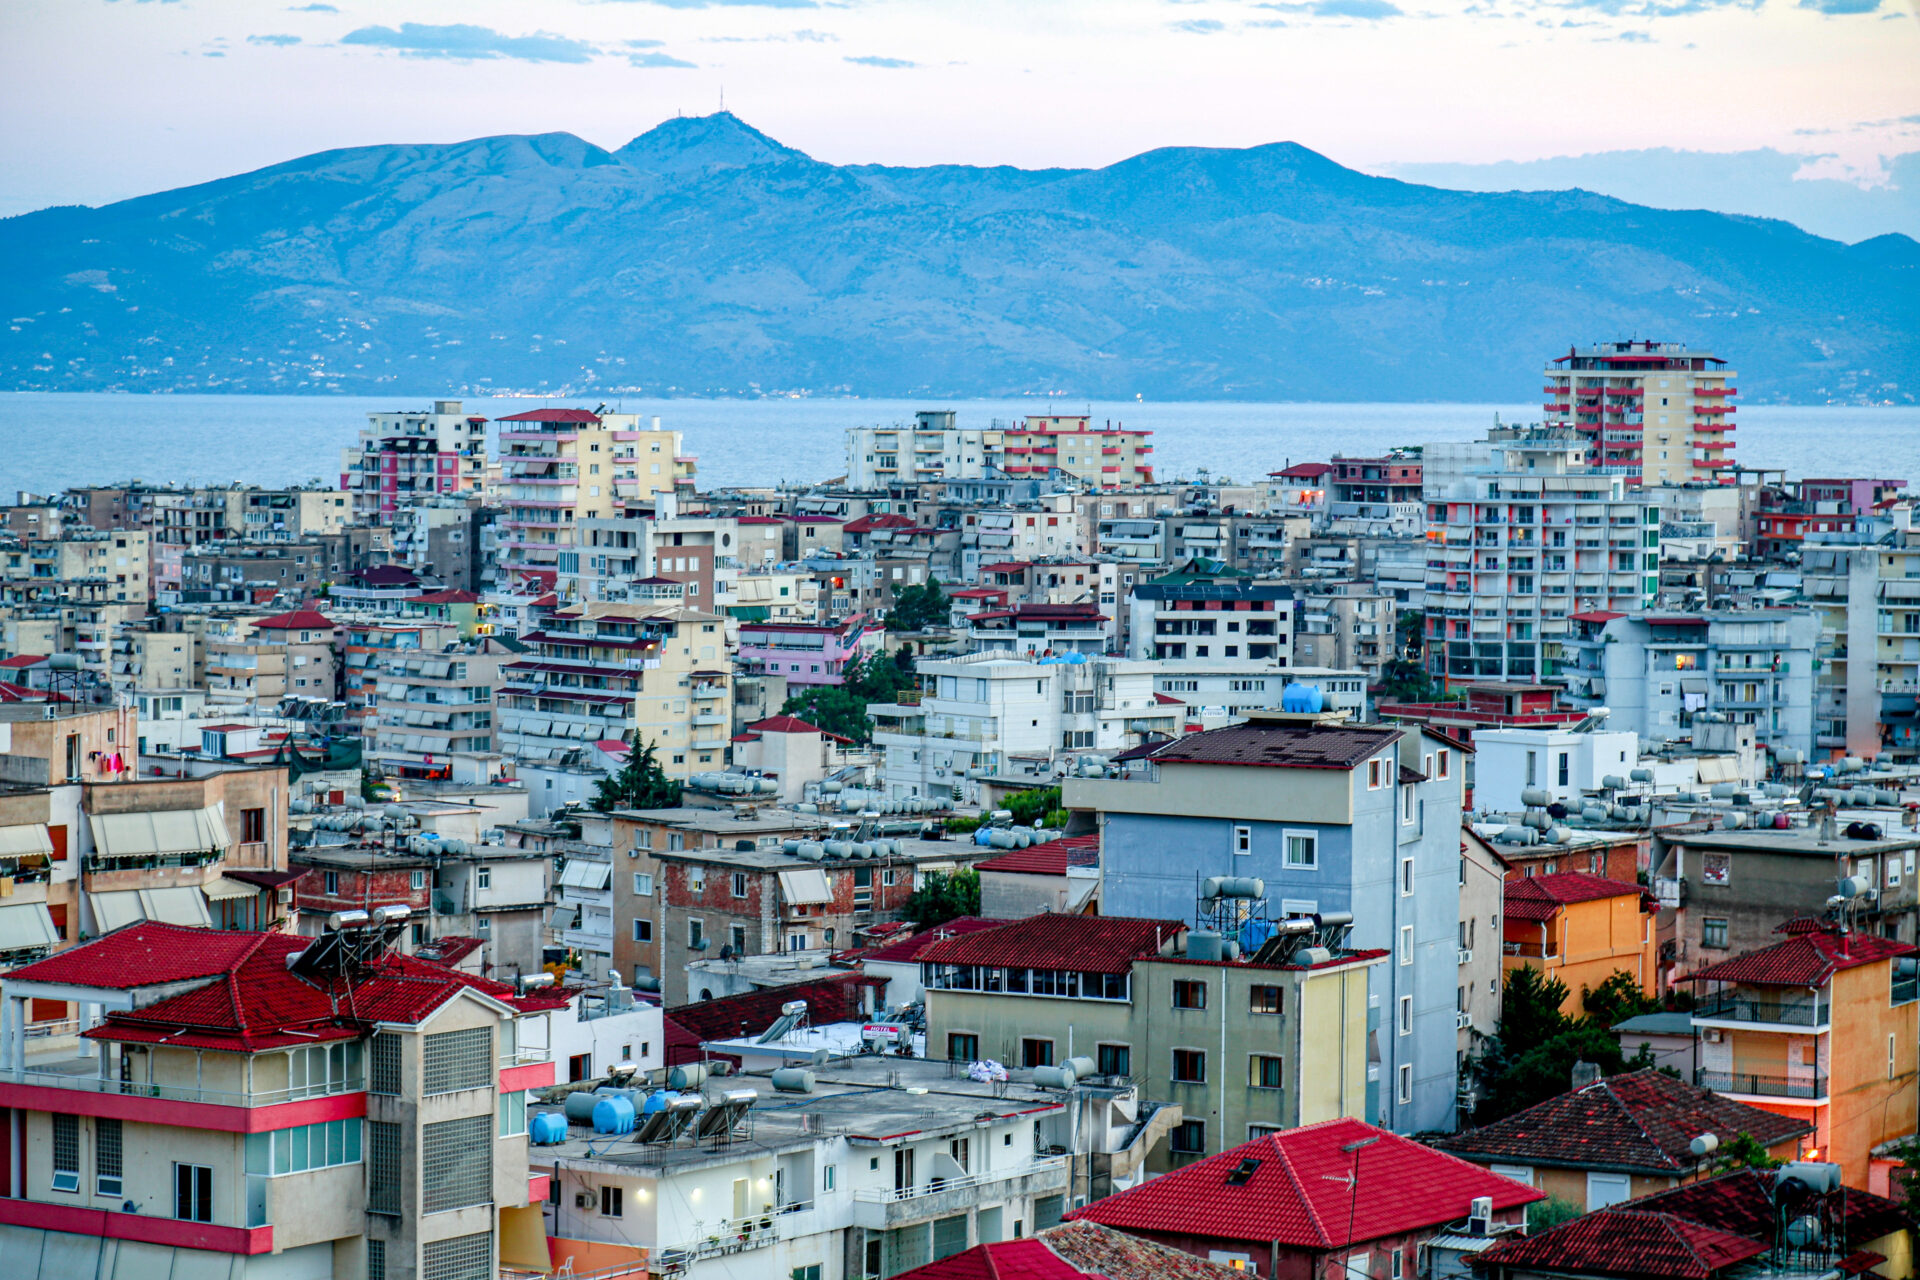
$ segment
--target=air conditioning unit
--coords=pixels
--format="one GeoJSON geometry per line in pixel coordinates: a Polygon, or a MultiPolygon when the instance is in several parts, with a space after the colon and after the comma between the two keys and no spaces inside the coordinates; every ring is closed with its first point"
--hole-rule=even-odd
{"type": "Polygon", "coordinates": [[[577,1208],[583,1209],[590,1208],[593,1203],[593,1198],[590,1193],[584,1192],[578,1192],[575,1196],[575,1204],[577,1208]]]}
{"type": "Polygon", "coordinates": [[[284,905],[290,904],[293,899],[292,887],[289,885],[278,887],[276,898],[279,904],[284,905]]]}
{"type": "Polygon", "coordinates": [[[1457,1011],[1456,1016],[1456,1029],[1465,1029],[1471,1026],[1471,1015],[1465,1011],[1457,1011]]]}
{"type": "Polygon", "coordinates": [[[1708,1028],[1704,1030],[1703,1035],[1705,1042],[1715,1044],[1721,1043],[1723,1039],[1723,1031],[1718,1028],[1708,1028]]]}
{"type": "Polygon", "coordinates": [[[1470,1203],[1470,1211],[1468,1221],[1468,1235],[1483,1236],[1491,1232],[1492,1197],[1476,1197],[1470,1203]]]}
{"type": "Polygon", "coordinates": [[[1457,964],[1464,965],[1472,963],[1474,954],[1472,950],[1468,948],[1459,948],[1457,955],[1457,964]]]}

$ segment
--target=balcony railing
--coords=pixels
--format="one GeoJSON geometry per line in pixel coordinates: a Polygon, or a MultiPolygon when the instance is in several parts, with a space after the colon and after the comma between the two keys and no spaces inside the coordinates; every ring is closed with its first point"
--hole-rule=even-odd
{"type": "Polygon", "coordinates": [[[252,1092],[223,1090],[190,1085],[177,1085],[103,1078],[95,1074],[42,1069],[8,1070],[0,1068],[0,1082],[105,1094],[240,1107],[271,1106],[304,1099],[364,1091],[366,1087],[363,1077],[283,1089],[256,1090],[252,1092]]]}
{"type": "Polygon", "coordinates": [[[1015,1178],[1040,1174],[1065,1168],[1066,1157],[1039,1158],[1026,1165],[1007,1169],[998,1169],[946,1179],[931,1179],[927,1182],[896,1188],[859,1189],[852,1196],[856,1202],[879,1203],[897,1203],[990,1184],[1015,1178]]]}
{"type": "Polygon", "coordinates": [[[1743,994],[1722,994],[1709,997],[1700,1003],[1692,1013],[1696,1021],[1732,1021],[1803,1026],[1826,1026],[1830,1019],[1830,1003],[1808,999],[1788,1000],[1759,997],[1743,994]]]}
{"type": "Polygon", "coordinates": [[[1828,1079],[1822,1075],[1785,1076],[1778,1075],[1716,1071],[1701,1069],[1695,1072],[1697,1086],[1721,1092],[1799,1099],[1814,1099],[1826,1097],[1828,1092],[1828,1079]]]}

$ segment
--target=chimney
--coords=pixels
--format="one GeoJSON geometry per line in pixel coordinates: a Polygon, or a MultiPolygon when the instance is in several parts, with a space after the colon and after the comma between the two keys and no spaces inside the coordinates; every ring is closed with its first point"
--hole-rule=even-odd
{"type": "Polygon", "coordinates": [[[1599,1082],[1603,1075],[1598,1064],[1579,1059],[1573,1066],[1571,1073],[1571,1084],[1573,1089],[1578,1090],[1599,1082]]]}

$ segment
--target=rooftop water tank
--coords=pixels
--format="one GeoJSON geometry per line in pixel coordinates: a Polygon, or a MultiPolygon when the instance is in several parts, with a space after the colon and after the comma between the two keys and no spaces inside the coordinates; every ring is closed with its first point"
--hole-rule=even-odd
{"type": "Polygon", "coordinates": [[[1281,708],[1283,712],[1299,714],[1317,714],[1324,710],[1325,702],[1324,692],[1317,686],[1298,682],[1291,682],[1285,686],[1282,692],[1281,708]]]}
{"type": "Polygon", "coordinates": [[[605,1134],[624,1134],[633,1132],[635,1124],[635,1108],[628,1097],[602,1095],[595,1104],[592,1113],[592,1124],[595,1132],[605,1134]]]}
{"type": "Polygon", "coordinates": [[[568,1126],[567,1120],[560,1114],[551,1112],[544,1112],[533,1117],[529,1127],[531,1141],[537,1145],[552,1145],[564,1142],[567,1136],[568,1126]]]}

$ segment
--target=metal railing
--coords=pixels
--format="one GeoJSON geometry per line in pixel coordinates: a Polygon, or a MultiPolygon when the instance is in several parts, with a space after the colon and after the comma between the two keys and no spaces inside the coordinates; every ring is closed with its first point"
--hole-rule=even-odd
{"type": "Polygon", "coordinates": [[[1697,1005],[1693,1012],[1694,1020],[1716,1020],[1803,1026],[1825,1026],[1830,1020],[1831,1010],[1830,1003],[1811,999],[1788,1000],[1741,994],[1724,993],[1709,997],[1697,1005]]]}
{"type": "Polygon", "coordinates": [[[1026,1176],[1064,1169],[1066,1165],[1066,1156],[1037,1159],[1026,1165],[1015,1168],[990,1170],[982,1173],[943,1179],[931,1179],[925,1183],[895,1188],[863,1189],[853,1192],[854,1201],[870,1203],[897,1203],[990,1184],[1026,1176]]]}
{"type": "Polygon", "coordinates": [[[0,1067],[0,1082],[96,1093],[241,1107],[271,1106],[304,1099],[365,1091],[364,1078],[326,1084],[247,1092],[106,1078],[94,1075],[31,1069],[9,1070],[0,1067]]]}
{"type": "Polygon", "coordinates": [[[696,1239],[680,1246],[662,1249],[660,1253],[661,1270],[671,1272],[700,1259],[762,1248],[802,1232],[796,1229],[810,1224],[790,1221],[795,1215],[810,1214],[814,1206],[812,1201],[801,1201],[745,1217],[722,1220],[710,1225],[695,1221],[696,1239]]]}
{"type": "Polygon", "coordinates": [[[1828,1078],[1822,1075],[1786,1076],[1767,1074],[1728,1072],[1701,1069],[1696,1071],[1696,1084],[1700,1087],[1722,1092],[1801,1099],[1814,1099],[1827,1096],[1828,1078]]]}

